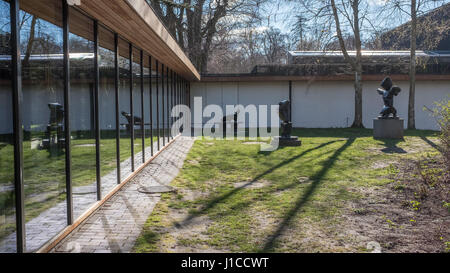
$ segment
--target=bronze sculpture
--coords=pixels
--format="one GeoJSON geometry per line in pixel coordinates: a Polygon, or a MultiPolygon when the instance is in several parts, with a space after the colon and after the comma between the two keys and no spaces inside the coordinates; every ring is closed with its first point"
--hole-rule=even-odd
{"type": "Polygon", "coordinates": [[[279,103],[279,116],[282,122],[281,125],[281,136],[277,138],[279,147],[280,146],[300,146],[302,141],[298,140],[298,136],[291,136],[292,131],[291,112],[291,102],[288,100],[284,100],[279,103]]]}
{"type": "Polygon", "coordinates": [[[284,100],[279,103],[279,116],[282,122],[281,127],[282,131],[281,136],[283,138],[290,138],[292,130],[292,123],[290,119],[291,115],[290,111],[291,111],[290,105],[290,101],[288,100],[284,100]]]}
{"type": "Polygon", "coordinates": [[[393,83],[390,77],[386,77],[381,83],[382,88],[378,88],[377,90],[379,94],[383,97],[384,106],[381,112],[380,113],[379,119],[386,119],[390,118],[390,114],[392,114],[394,119],[398,119],[397,115],[397,111],[394,107],[393,105],[394,101],[393,97],[398,95],[401,91],[401,89],[397,86],[393,85],[393,83]]]}

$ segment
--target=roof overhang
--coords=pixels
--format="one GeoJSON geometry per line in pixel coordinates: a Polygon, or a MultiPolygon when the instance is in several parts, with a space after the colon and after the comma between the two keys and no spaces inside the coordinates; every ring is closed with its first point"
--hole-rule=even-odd
{"type": "MultiPolygon", "coordinates": [[[[176,41],[170,34],[148,3],[144,0],[81,0],[77,8],[104,25],[141,49],[145,51],[165,65],[188,80],[195,81],[200,80],[200,75],[176,41]]],[[[32,1],[21,1],[20,8],[54,24],[60,26],[61,18],[62,14],[57,13],[51,8],[49,8],[49,0],[34,0],[32,1]]],[[[83,37],[85,30],[80,28],[71,30],[80,33],[74,33],[83,37]]],[[[61,1],[53,0],[55,6],[61,6],[61,1]]]]}
{"type": "Polygon", "coordinates": [[[94,0],[82,0],[80,8],[129,41],[146,51],[161,62],[170,67],[176,72],[189,80],[200,80],[200,75],[194,66],[173,37],[170,34],[153,10],[145,0],[94,0]]]}

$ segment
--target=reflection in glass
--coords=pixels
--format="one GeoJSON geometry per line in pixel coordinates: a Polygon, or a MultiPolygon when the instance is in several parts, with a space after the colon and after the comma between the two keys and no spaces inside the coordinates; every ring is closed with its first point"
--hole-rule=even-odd
{"type": "Polygon", "coordinates": [[[11,33],[10,26],[10,7],[8,2],[0,0],[0,253],[9,252],[16,252],[16,245],[15,234],[16,226],[15,217],[14,184],[14,150],[12,94],[11,71],[11,54],[10,37],[11,33]]]}
{"type": "Polygon", "coordinates": [[[132,66],[133,82],[133,103],[134,123],[133,127],[134,131],[134,153],[135,169],[136,169],[143,164],[142,159],[142,133],[141,126],[142,122],[141,89],[141,83],[140,60],[140,51],[133,47],[133,62],[132,66]]]}
{"type": "Polygon", "coordinates": [[[115,106],[115,89],[114,82],[115,78],[114,59],[114,34],[103,27],[99,26],[99,68],[100,72],[99,85],[99,108],[100,122],[101,138],[100,142],[101,160],[101,171],[102,197],[106,196],[117,184],[116,155],[116,124],[115,119],[116,115],[115,106]]]}
{"type": "Polygon", "coordinates": [[[67,218],[65,176],[64,98],[63,61],[63,38],[61,1],[46,1],[45,20],[32,13],[25,12],[32,11],[39,0],[36,1],[20,1],[20,23],[21,27],[20,31],[22,60],[23,108],[23,129],[24,185],[26,229],[26,251],[35,251],[64,228],[67,223],[67,218]]]}
{"type": "Polygon", "coordinates": [[[71,149],[73,200],[73,206],[74,220],[78,217],[94,203],[97,201],[96,194],[96,152],[95,129],[95,105],[94,101],[95,87],[94,60],[94,52],[93,21],[79,12],[75,8],[70,8],[69,27],[70,31],[69,38],[70,66],[70,107],[71,145],[71,149]]]}
{"type": "Polygon", "coordinates": [[[148,160],[151,158],[151,121],[151,117],[150,112],[151,114],[150,101],[150,77],[149,60],[149,56],[146,54],[144,54],[143,59],[143,63],[144,67],[143,72],[144,94],[143,98],[144,106],[144,117],[145,123],[144,127],[145,137],[145,159],[148,160]]]}
{"type": "Polygon", "coordinates": [[[120,120],[120,157],[122,162],[121,165],[121,180],[124,181],[131,173],[131,133],[132,127],[131,123],[130,100],[130,76],[129,45],[126,41],[119,39],[119,98],[120,120]]]}

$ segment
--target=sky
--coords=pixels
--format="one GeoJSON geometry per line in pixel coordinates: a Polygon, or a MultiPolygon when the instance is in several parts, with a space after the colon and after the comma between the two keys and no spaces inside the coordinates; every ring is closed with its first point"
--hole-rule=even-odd
{"type": "MultiPolygon", "coordinates": [[[[294,1],[280,0],[270,0],[262,7],[268,15],[266,20],[264,24],[267,26],[272,26],[279,29],[285,33],[289,33],[291,29],[294,22],[295,16],[297,13],[295,10],[300,4],[294,1]]],[[[381,7],[384,6],[387,0],[366,0],[369,5],[369,8],[375,13],[376,10],[381,7]]],[[[405,15],[394,23],[390,22],[385,22],[386,25],[390,27],[395,27],[408,21],[409,21],[409,16],[405,15]]],[[[444,1],[439,1],[437,5],[433,5],[427,6],[423,11],[428,11],[445,3],[449,3],[450,0],[442,0],[444,1]]]]}

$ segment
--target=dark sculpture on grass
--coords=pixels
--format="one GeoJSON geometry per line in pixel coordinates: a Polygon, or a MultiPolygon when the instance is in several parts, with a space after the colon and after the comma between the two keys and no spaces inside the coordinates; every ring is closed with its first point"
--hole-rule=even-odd
{"type": "Polygon", "coordinates": [[[292,123],[290,118],[291,116],[291,112],[290,101],[288,100],[284,100],[279,103],[279,116],[282,122],[281,125],[282,132],[281,135],[284,138],[290,138],[292,130],[292,123]]]}
{"type": "Polygon", "coordinates": [[[289,100],[284,100],[279,103],[279,116],[282,122],[281,124],[281,128],[282,132],[280,137],[278,138],[279,142],[279,146],[298,146],[302,145],[300,139],[299,141],[297,136],[291,136],[292,131],[291,112],[291,104],[289,100]]]}
{"type": "Polygon", "coordinates": [[[394,101],[394,96],[397,96],[401,91],[401,89],[397,86],[393,85],[393,83],[390,77],[386,77],[381,83],[381,88],[377,89],[378,93],[383,97],[384,106],[381,112],[380,113],[379,119],[390,119],[388,118],[398,119],[397,114],[397,110],[393,107],[394,101]],[[389,116],[392,114],[392,117],[389,116]]]}

